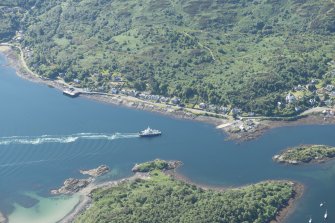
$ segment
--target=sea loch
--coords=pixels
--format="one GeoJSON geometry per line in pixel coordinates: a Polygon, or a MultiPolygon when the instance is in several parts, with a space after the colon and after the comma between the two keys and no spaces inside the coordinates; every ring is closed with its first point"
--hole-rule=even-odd
{"type": "Polygon", "coordinates": [[[81,178],[80,169],[90,169],[106,163],[113,171],[99,180],[117,179],[131,175],[131,167],[136,163],[158,158],[176,160],[181,160],[184,164],[178,171],[197,183],[230,187],[248,184],[270,179],[289,179],[303,183],[306,187],[305,193],[292,214],[287,219],[287,223],[307,222],[311,215],[314,221],[322,221],[325,209],[318,206],[321,201],[326,201],[329,222],[335,219],[335,198],[332,191],[335,186],[335,162],[331,161],[325,164],[317,165],[289,166],[277,164],[272,161],[272,156],[284,148],[301,144],[325,144],[335,146],[334,130],[335,126],[307,126],[285,127],[271,130],[259,139],[242,143],[225,140],[225,135],[208,124],[175,119],[157,114],[134,110],[96,102],[81,97],[76,99],[65,97],[57,90],[21,79],[15,75],[15,70],[6,66],[5,57],[0,56],[0,209],[9,219],[9,223],[56,222],[69,212],[78,201],[78,197],[51,197],[50,190],[59,187],[66,178],[73,177],[81,178]],[[136,133],[149,125],[164,132],[160,138],[140,138],[136,133]]]}

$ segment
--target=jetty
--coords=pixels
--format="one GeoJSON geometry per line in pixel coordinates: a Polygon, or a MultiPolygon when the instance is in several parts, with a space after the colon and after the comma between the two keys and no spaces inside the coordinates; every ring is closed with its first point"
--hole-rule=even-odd
{"type": "Polygon", "coordinates": [[[80,92],[75,90],[72,88],[68,89],[67,89],[63,91],[63,94],[67,96],[71,97],[75,98],[73,97],[78,97],[80,94],[80,92]]]}

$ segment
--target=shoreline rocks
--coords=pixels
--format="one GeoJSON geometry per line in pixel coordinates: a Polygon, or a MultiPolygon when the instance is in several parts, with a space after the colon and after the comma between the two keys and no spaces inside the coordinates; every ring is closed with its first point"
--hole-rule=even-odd
{"type": "Polygon", "coordinates": [[[99,167],[89,170],[80,170],[80,174],[92,176],[86,179],[80,179],[70,178],[65,180],[63,184],[63,186],[58,189],[51,190],[50,193],[54,195],[67,194],[73,194],[85,188],[91,183],[93,182],[95,178],[104,174],[105,174],[110,171],[110,168],[106,165],[100,165],[99,167]]]}
{"type": "Polygon", "coordinates": [[[335,159],[335,147],[328,146],[324,145],[301,145],[295,147],[289,148],[283,151],[279,154],[274,156],[272,158],[275,162],[288,164],[293,165],[297,165],[313,163],[322,163],[331,159],[335,159]]]}
{"type": "Polygon", "coordinates": [[[110,171],[110,168],[108,166],[104,165],[100,165],[100,166],[94,169],[88,170],[80,170],[80,173],[86,175],[88,175],[92,177],[97,177],[105,174],[110,171]]]}
{"type": "Polygon", "coordinates": [[[93,180],[93,178],[83,179],[78,179],[70,178],[65,180],[62,187],[58,189],[52,190],[51,189],[51,194],[55,195],[66,194],[71,194],[75,193],[88,186],[93,180]]]}

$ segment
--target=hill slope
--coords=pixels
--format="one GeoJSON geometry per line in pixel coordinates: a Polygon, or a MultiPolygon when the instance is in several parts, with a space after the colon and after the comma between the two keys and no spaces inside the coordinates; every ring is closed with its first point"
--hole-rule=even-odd
{"type": "Polygon", "coordinates": [[[127,87],[150,91],[155,94],[181,97],[188,106],[202,102],[225,106],[238,107],[245,111],[251,111],[261,114],[271,115],[275,113],[286,115],[294,112],[294,106],[280,111],[277,107],[277,101],[284,101],[284,93],[299,84],[306,84],[313,79],[323,79],[330,66],[326,64],[334,58],[335,7],[333,1],[309,0],[220,0],[216,1],[200,0],[146,0],[142,1],[130,0],[125,1],[119,0],[112,1],[102,0],[63,0],[51,1],[38,1],[36,8],[31,9],[23,25],[25,30],[25,38],[22,44],[33,50],[34,54],[29,59],[29,63],[38,73],[55,79],[61,72],[65,74],[64,80],[81,79],[83,87],[98,88],[108,91],[110,87],[109,83],[113,75],[120,75],[127,80],[127,87]],[[96,78],[93,73],[104,74],[96,78]]]}

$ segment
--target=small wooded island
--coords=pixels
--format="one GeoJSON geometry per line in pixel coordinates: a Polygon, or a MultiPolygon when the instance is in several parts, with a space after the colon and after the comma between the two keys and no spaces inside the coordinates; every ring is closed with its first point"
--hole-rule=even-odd
{"type": "Polygon", "coordinates": [[[301,145],[296,147],[285,149],[281,154],[273,156],[273,160],[282,163],[284,163],[296,165],[306,163],[319,163],[324,162],[335,157],[335,147],[328,146],[324,145],[301,145]]]}
{"type": "Polygon", "coordinates": [[[137,172],[147,172],[148,178],[144,179],[124,180],[115,186],[108,188],[99,188],[92,191],[90,195],[92,198],[92,203],[88,209],[78,216],[75,222],[80,223],[101,222],[99,223],[116,222],[120,223],[139,222],[183,222],[188,223],[195,222],[225,222],[229,223],[244,222],[254,222],[265,223],[276,219],[281,210],[287,207],[290,202],[300,193],[299,189],[299,185],[288,181],[267,181],[239,188],[218,191],[210,189],[204,189],[200,187],[183,182],[164,172],[170,170],[174,166],[176,167],[182,163],[175,161],[170,161],[156,160],[140,164],[136,164],[132,171],[137,172]]]}

